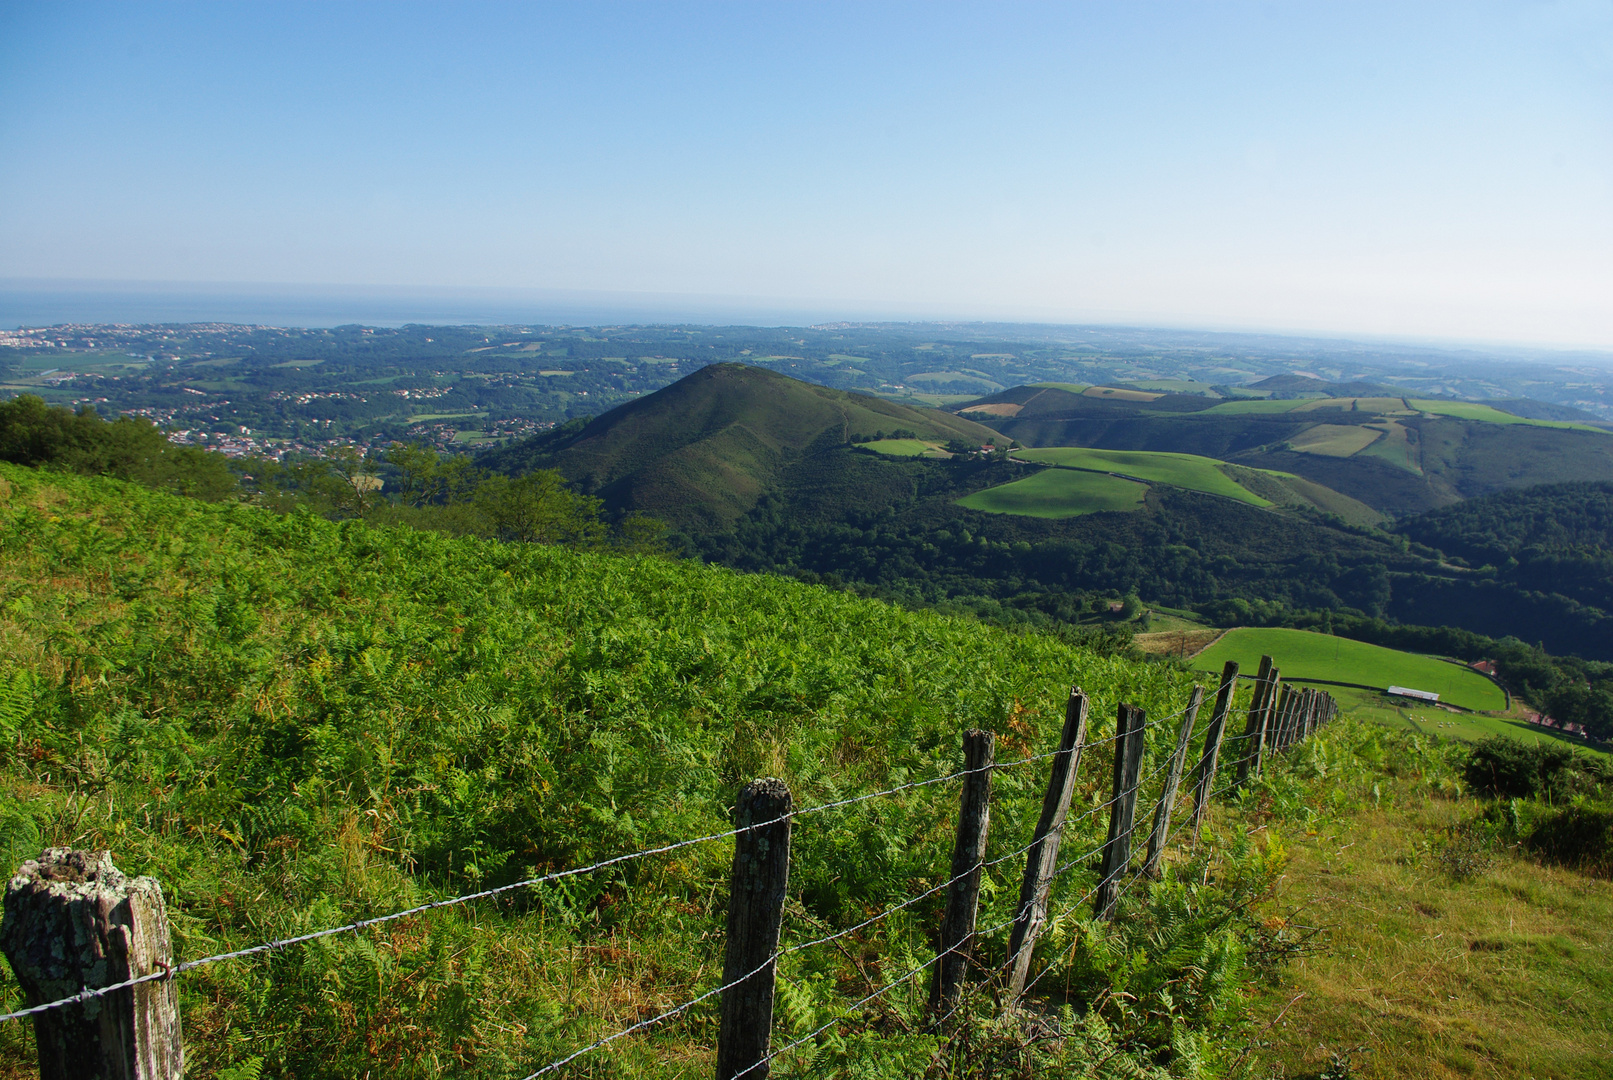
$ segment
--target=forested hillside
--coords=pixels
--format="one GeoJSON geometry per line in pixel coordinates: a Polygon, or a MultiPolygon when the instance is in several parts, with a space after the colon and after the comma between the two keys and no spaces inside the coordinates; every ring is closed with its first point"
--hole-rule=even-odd
{"type": "Polygon", "coordinates": [[[1495,567],[1503,576],[1524,588],[1563,595],[1613,611],[1613,480],[1595,483],[1543,485],[1478,498],[1406,521],[1399,530],[1414,540],[1476,567],[1495,567]]]}

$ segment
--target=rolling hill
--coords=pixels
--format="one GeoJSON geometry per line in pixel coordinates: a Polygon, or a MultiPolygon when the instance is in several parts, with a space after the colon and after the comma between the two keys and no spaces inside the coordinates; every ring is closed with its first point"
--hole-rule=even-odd
{"type": "MultiPolygon", "coordinates": [[[[968,419],[804,382],[762,368],[728,363],[708,366],[661,390],[592,419],[494,451],[480,459],[484,465],[506,473],[555,467],[577,488],[602,498],[610,509],[644,511],[688,530],[707,531],[731,525],[765,494],[787,484],[793,475],[820,463],[813,460],[857,441],[893,436],[942,443],[957,439],[976,445],[1004,441],[996,431],[968,419]]],[[[852,454],[836,458],[854,473],[859,463],[852,454]]]]}
{"type": "Polygon", "coordinates": [[[1145,393],[1129,389],[1043,384],[1021,386],[954,407],[959,416],[981,419],[1024,445],[1037,448],[1068,447],[1194,454],[1233,464],[1297,475],[1392,516],[1409,516],[1493,492],[1539,484],[1613,479],[1613,433],[1574,410],[1509,399],[1492,403],[1395,396],[1392,390],[1368,383],[1333,384],[1286,375],[1261,391],[1287,396],[1225,399],[1200,393],[1145,393]]]}

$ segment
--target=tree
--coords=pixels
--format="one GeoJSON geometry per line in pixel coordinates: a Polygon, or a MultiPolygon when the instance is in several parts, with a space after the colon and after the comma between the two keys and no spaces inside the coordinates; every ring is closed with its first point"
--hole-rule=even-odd
{"type": "Polygon", "coordinates": [[[539,470],[513,478],[501,475],[488,476],[475,490],[474,503],[481,512],[494,536],[506,540],[531,543],[561,543],[590,545],[602,542],[607,532],[600,518],[601,500],[569,491],[557,471],[539,470]]]}

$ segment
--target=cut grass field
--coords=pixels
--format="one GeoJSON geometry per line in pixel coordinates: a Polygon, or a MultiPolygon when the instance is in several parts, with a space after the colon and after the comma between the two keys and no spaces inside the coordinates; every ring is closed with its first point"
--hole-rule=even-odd
{"type": "Polygon", "coordinates": [[[1502,411],[1486,404],[1471,402],[1457,402],[1428,399],[1407,399],[1410,406],[1423,412],[1456,419],[1512,425],[1523,425],[1591,431],[1607,433],[1606,429],[1587,424],[1564,421],[1539,420],[1522,417],[1502,411]]]}
{"type": "Polygon", "coordinates": [[[1383,436],[1380,430],[1367,426],[1328,424],[1323,423],[1308,429],[1288,440],[1290,448],[1299,452],[1336,457],[1349,457],[1362,450],[1383,436]]]}
{"type": "Polygon", "coordinates": [[[1224,473],[1215,459],[1189,454],[1163,452],[1107,450],[1073,447],[1051,447],[1022,451],[1018,455],[1022,459],[1056,466],[1065,469],[1119,473],[1145,481],[1164,483],[1210,494],[1219,495],[1257,506],[1270,506],[1270,502],[1247,490],[1224,473]]]}
{"type": "Polygon", "coordinates": [[[1489,867],[1463,881],[1446,874],[1433,852],[1445,829],[1472,819],[1477,803],[1438,796],[1411,778],[1382,786],[1380,804],[1337,818],[1289,842],[1290,864],[1269,910],[1269,926],[1288,922],[1322,927],[1326,948],[1298,959],[1253,1005],[1263,1066],[1292,1077],[1334,1076],[1416,1080],[1464,1077],[1605,1078],[1613,1050],[1613,884],[1501,851],[1489,867]],[[1331,1059],[1353,1049],[1347,1070],[1331,1059]]]}
{"type": "Polygon", "coordinates": [[[1335,636],[1287,628],[1240,628],[1229,631],[1215,644],[1194,658],[1194,668],[1218,673],[1227,660],[1237,660],[1244,674],[1256,673],[1261,656],[1271,654],[1285,681],[1328,680],[1385,688],[1392,685],[1438,693],[1441,701],[1472,710],[1499,711],[1506,709],[1506,697],[1498,687],[1475,671],[1432,657],[1395,650],[1335,636]]]}
{"type": "Polygon", "coordinates": [[[883,454],[900,457],[918,457],[927,453],[947,455],[936,444],[917,439],[883,439],[860,444],[864,448],[883,454]]]}
{"type": "Polygon", "coordinates": [[[1062,469],[1045,469],[1021,480],[975,492],[958,500],[959,505],[977,511],[1045,518],[1064,518],[1103,511],[1129,511],[1141,506],[1148,485],[1101,473],[1062,469]]]}
{"type": "Polygon", "coordinates": [[[1411,731],[1424,736],[1472,742],[1498,736],[1534,744],[1558,743],[1595,756],[1608,756],[1606,752],[1589,744],[1584,740],[1533,724],[1514,716],[1497,716],[1457,713],[1433,707],[1414,705],[1401,699],[1392,699],[1380,692],[1321,684],[1307,684],[1298,679],[1297,685],[1312,685],[1329,693],[1352,714],[1394,730],[1411,731]]]}

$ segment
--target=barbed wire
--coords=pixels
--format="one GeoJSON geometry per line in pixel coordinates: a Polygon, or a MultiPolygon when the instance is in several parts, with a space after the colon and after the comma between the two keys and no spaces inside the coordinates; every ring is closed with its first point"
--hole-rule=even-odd
{"type": "MultiPolygon", "coordinates": [[[[391,913],[369,917],[317,931],[267,941],[248,947],[202,957],[101,987],[86,988],[73,995],[0,1015],[0,1024],[83,1002],[151,982],[171,979],[210,964],[252,956],[363,929],[439,909],[459,905],[598,871],[609,867],[700,844],[733,837],[772,822],[764,822],[700,836],[601,860],[585,866],[570,868],[450,898],[436,900],[391,913]]],[[[788,816],[792,819],[841,808],[999,768],[1010,768],[1052,758],[1065,751],[1055,750],[998,763],[953,771],[947,774],[791,811],[788,816]]]]}
{"type": "MultiPolygon", "coordinates": [[[[311,932],[263,942],[256,945],[198,958],[102,987],[87,988],[63,998],[0,1015],[0,1023],[39,1014],[160,980],[167,980],[211,964],[254,956],[438,910],[591,873],[602,869],[704,843],[731,838],[773,822],[769,821],[690,838],[462,895],[428,902],[397,911],[311,932]]],[[[1113,742],[1125,734],[1117,730],[1115,735],[1004,762],[995,762],[791,811],[787,816],[792,819],[834,810],[991,770],[1017,767],[1113,742]]],[[[872,924],[960,880],[954,878],[844,931],[780,951],[766,962],[771,964],[791,952],[829,942],[872,924]]],[[[660,1016],[642,1021],[533,1074],[539,1075],[620,1037],[667,1019],[729,987],[723,985],[660,1016]]],[[[1186,714],[1191,705],[1143,723],[1142,731],[1186,714]]],[[[1029,850],[1034,841],[982,865],[994,866],[1029,850]]],[[[1077,823],[1115,802],[1113,798],[1073,820],[1077,823]]],[[[977,936],[996,931],[1001,926],[977,932],[977,936]]],[[[1070,863],[1053,874],[1057,877],[1070,863]]]]}
{"type": "Polygon", "coordinates": [[[983,862],[933,887],[854,925],[824,936],[778,949],[763,962],[746,974],[660,1014],[598,1040],[526,1076],[522,1080],[534,1080],[588,1053],[601,1048],[618,1039],[673,1017],[721,992],[740,984],[787,956],[849,936],[965,879],[974,873],[1028,851],[1034,841],[989,862],[983,862]]]}

